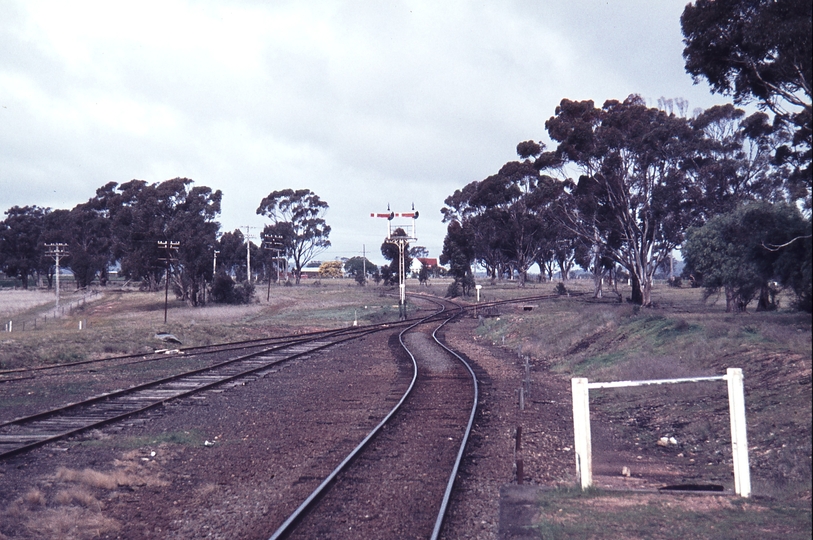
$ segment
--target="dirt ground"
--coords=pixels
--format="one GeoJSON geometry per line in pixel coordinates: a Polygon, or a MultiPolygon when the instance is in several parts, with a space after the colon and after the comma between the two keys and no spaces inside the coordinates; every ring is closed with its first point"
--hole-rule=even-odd
{"type": "MultiPolygon", "coordinates": [[[[295,505],[281,494],[300,496],[317,481],[322,461],[353,446],[340,438],[321,440],[322,429],[336,434],[337,429],[363,431],[384,406],[400,375],[398,365],[375,362],[350,345],[321,359],[296,362],[265,378],[174,403],[161,411],[71,441],[47,446],[0,465],[0,539],[173,538],[266,538],[295,505]],[[296,449],[284,445],[297,437],[318,448],[317,457],[301,465],[296,449]],[[269,395],[287,396],[276,409],[268,408],[269,395]],[[337,372],[329,359],[337,356],[346,366],[337,372]]],[[[544,360],[522,358],[477,336],[478,320],[467,318],[448,326],[444,333],[450,346],[472,360],[480,382],[481,405],[442,536],[448,539],[496,539],[500,535],[500,490],[517,482],[520,462],[523,484],[534,486],[575,486],[570,379],[554,374],[544,360]],[[520,409],[521,387],[524,408],[520,409]]],[[[615,430],[611,407],[594,434],[596,483],[603,486],[645,489],[688,480],[716,482],[731,487],[729,458],[711,447],[661,446],[625,439],[623,426],[615,430]]],[[[668,424],[668,399],[649,405],[650,422],[668,424]]],[[[795,391],[809,391],[809,375],[788,379],[795,391]]],[[[696,397],[708,400],[709,415],[725,405],[708,396],[696,397]]]]}

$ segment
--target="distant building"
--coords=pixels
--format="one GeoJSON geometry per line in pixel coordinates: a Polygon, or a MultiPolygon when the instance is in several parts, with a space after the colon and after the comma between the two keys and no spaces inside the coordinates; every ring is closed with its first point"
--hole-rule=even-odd
{"type": "Polygon", "coordinates": [[[429,272],[433,275],[435,274],[438,267],[438,262],[437,258],[413,258],[410,268],[410,271],[415,274],[419,274],[422,268],[426,267],[429,272]]]}
{"type": "Polygon", "coordinates": [[[302,268],[301,273],[301,278],[319,278],[319,268],[323,261],[310,261],[306,266],[302,268]]]}

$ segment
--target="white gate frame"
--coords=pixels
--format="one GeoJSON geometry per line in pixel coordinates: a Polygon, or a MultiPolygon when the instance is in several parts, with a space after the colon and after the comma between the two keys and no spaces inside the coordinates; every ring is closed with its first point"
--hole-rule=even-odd
{"type": "Polygon", "coordinates": [[[694,382],[717,381],[727,381],[732,442],[732,453],[736,495],[746,498],[751,496],[751,488],[746,425],[743,376],[741,368],[727,368],[726,375],[720,376],[670,379],[595,383],[589,383],[587,378],[572,378],[572,385],[575,453],[577,476],[583,490],[592,485],[592,458],[589,401],[589,389],[613,388],[694,382]]]}

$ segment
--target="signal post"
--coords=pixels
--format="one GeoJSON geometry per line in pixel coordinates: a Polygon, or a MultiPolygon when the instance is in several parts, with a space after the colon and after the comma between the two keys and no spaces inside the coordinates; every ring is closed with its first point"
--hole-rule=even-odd
{"type": "Polygon", "coordinates": [[[386,214],[381,213],[379,214],[371,213],[371,217],[386,218],[388,221],[388,234],[384,242],[398,246],[399,252],[399,319],[404,321],[407,317],[405,287],[405,250],[407,245],[411,242],[417,242],[416,229],[416,221],[419,216],[419,212],[414,210],[414,203],[411,212],[396,213],[391,211],[388,204],[388,210],[386,214]],[[403,235],[393,235],[392,221],[396,218],[412,218],[411,228],[407,225],[408,232],[403,235]]]}

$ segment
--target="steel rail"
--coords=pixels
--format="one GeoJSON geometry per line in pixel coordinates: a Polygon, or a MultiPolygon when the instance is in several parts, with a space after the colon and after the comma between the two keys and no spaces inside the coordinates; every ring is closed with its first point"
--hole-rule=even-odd
{"type": "MultiPolygon", "coordinates": [[[[258,347],[268,345],[272,343],[294,339],[306,339],[339,333],[345,333],[364,328],[370,328],[377,325],[369,325],[367,326],[323,330],[298,334],[293,334],[220,343],[220,344],[180,347],[176,350],[181,353],[203,351],[198,354],[213,354],[257,346],[258,347]]],[[[139,353],[76,361],[68,363],[41,365],[0,370],[0,376],[12,373],[21,373],[33,371],[46,371],[72,367],[95,363],[106,362],[136,358],[141,358],[132,364],[144,361],[150,361],[167,358],[165,352],[154,352],[149,354],[139,353]]],[[[0,383],[15,379],[4,379],[0,378],[0,383]]]]}
{"type": "MultiPolygon", "coordinates": [[[[403,321],[395,321],[355,327],[317,331],[236,341],[217,344],[182,347],[178,348],[179,353],[184,353],[203,350],[205,354],[214,354],[254,346],[263,346],[276,341],[284,341],[293,338],[305,338],[340,332],[351,332],[359,328],[384,327],[398,326],[411,323],[422,318],[417,317],[407,319],[403,321]]],[[[67,363],[41,365],[0,370],[0,383],[22,380],[24,378],[2,378],[3,375],[56,370],[97,363],[138,358],[138,360],[120,365],[127,365],[158,360],[167,358],[165,352],[155,352],[150,354],[138,353],[101,358],[81,360],[67,363]]],[[[461,306],[465,310],[477,309],[502,305],[555,298],[556,294],[548,294],[472,304],[461,306]]],[[[585,293],[575,293],[571,296],[580,296],[585,293]]],[[[428,298],[429,295],[420,294],[421,298],[428,298]]]]}
{"type": "Polygon", "coordinates": [[[0,445],[4,439],[11,441],[18,439],[34,440],[0,453],[0,460],[75,434],[102,426],[150,409],[174,399],[181,398],[265,370],[272,366],[372,333],[383,330],[383,328],[373,328],[347,336],[331,336],[338,339],[276,359],[267,361],[236,373],[232,372],[205,382],[195,382],[194,377],[199,377],[205,373],[228,367],[255,357],[273,353],[305,343],[317,343],[325,337],[290,343],[240,356],[215,365],[193,370],[121,390],[104,394],[79,402],[0,424],[0,428],[11,430],[11,434],[0,434],[0,445]],[[181,389],[158,391],[164,393],[152,397],[140,398],[145,404],[138,403],[137,393],[156,388],[159,384],[178,384],[181,389]],[[36,432],[18,433],[24,425],[51,421],[42,428],[61,429],[58,433],[45,432],[38,436],[36,432]],[[115,406],[117,398],[127,398],[128,403],[107,411],[90,410],[93,406],[106,402],[115,406]],[[89,416],[69,415],[84,409],[89,411],[89,416]]]}
{"type": "Polygon", "coordinates": [[[292,533],[301,520],[313,507],[316,502],[337,477],[358,455],[389,421],[401,407],[411,393],[417,380],[418,372],[417,360],[406,347],[403,341],[404,333],[425,322],[442,314],[447,309],[441,303],[431,300],[441,307],[438,311],[411,324],[399,333],[399,341],[409,355],[413,365],[413,374],[410,384],[398,402],[389,412],[342,461],[275,531],[268,540],[278,540],[286,537],[292,533]]]}
{"type": "MultiPolygon", "coordinates": [[[[193,359],[204,355],[217,354],[237,350],[243,350],[258,347],[265,347],[272,344],[288,346],[309,341],[314,339],[318,339],[345,334],[353,331],[364,332],[372,327],[367,326],[349,329],[345,328],[304,334],[270,338],[264,338],[242,342],[235,342],[212,346],[202,346],[177,349],[183,359],[193,359]],[[188,357],[185,352],[206,349],[188,357]]],[[[108,361],[124,360],[141,356],[142,358],[135,360],[111,365],[110,367],[122,367],[168,359],[166,353],[151,353],[147,355],[129,355],[82,361],[68,364],[32,367],[29,371],[40,371],[108,361]]],[[[8,378],[0,378],[0,383],[37,378],[32,375],[28,377],[8,378]]],[[[40,377],[51,376],[61,376],[71,372],[66,370],[61,372],[41,374],[40,377]]],[[[17,372],[23,372],[27,371],[21,368],[17,372]]]]}
{"type": "MultiPolygon", "coordinates": [[[[471,410],[467,426],[462,439],[459,449],[444,495],[435,523],[431,538],[431,540],[437,540],[439,537],[457,475],[461,464],[474,422],[479,402],[479,385],[476,375],[468,362],[461,356],[441,341],[437,336],[437,332],[453,319],[450,318],[443,322],[433,331],[432,336],[435,341],[444,349],[459,360],[463,364],[470,374],[472,379],[474,393],[471,410]]],[[[460,308],[460,314],[464,310],[460,308]]]]}

